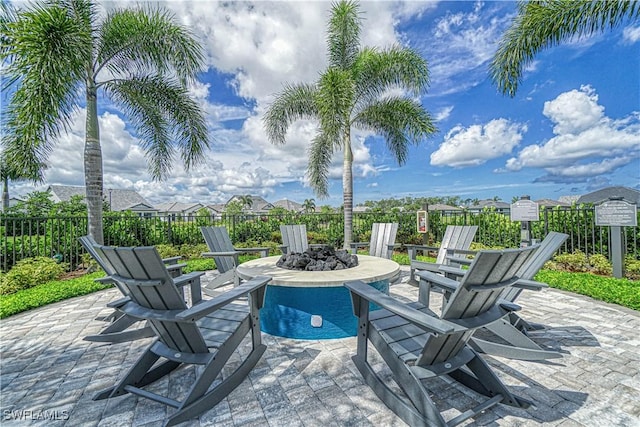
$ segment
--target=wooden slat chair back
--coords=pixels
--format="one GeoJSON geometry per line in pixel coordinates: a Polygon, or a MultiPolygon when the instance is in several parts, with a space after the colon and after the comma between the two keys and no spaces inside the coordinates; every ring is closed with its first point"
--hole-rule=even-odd
{"type": "Polygon", "coordinates": [[[478,226],[453,226],[449,225],[446,229],[439,249],[437,255],[436,264],[445,264],[446,262],[445,258],[447,254],[447,249],[455,249],[468,250],[478,230],[478,226]]]}
{"type": "MultiPolygon", "coordinates": [[[[524,408],[529,406],[530,402],[511,393],[480,355],[467,345],[475,330],[506,316],[512,307],[505,307],[499,299],[502,291],[518,280],[517,272],[537,248],[525,248],[499,251],[480,251],[471,264],[468,272],[462,279],[440,318],[421,302],[406,303],[374,289],[362,282],[349,282],[344,285],[350,290],[355,314],[358,318],[358,332],[357,354],[352,358],[367,383],[386,405],[408,424],[414,426],[452,426],[457,425],[499,403],[524,408]],[[459,408],[462,414],[447,421],[431,398],[426,380],[445,375],[471,389],[486,396],[487,400],[470,409],[459,408]],[[368,343],[372,343],[393,374],[394,381],[403,389],[404,395],[388,385],[367,358],[368,343]],[[370,303],[374,303],[383,309],[370,312],[370,303]]],[[[420,276],[444,279],[441,275],[431,272],[421,272],[420,276]]]]}
{"type": "MultiPolygon", "coordinates": [[[[447,320],[455,320],[473,318],[478,318],[497,305],[503,291],[517,281],[517,273],[522,266],[535,252],[535,248],[528,248],[524,250],[484,251],[479,252],[468,272],[463,278],[460,284],[449,300],[440,317],[447,320]]],[[[424,349],[416,365],[431,364],[445,361],[455,356],[467,343],[473,333],[475,329],[451,334],[430,337],[428,345],[424,349]]],[[[496,320],[502,316],[493,318],[496,320]]]]}
{"type": "Polygon", "coordinates": [[[372,232],[369,247],[369,255],[389,259],[391,259],[398,229],[398,223],[374,223],[372,226],[372,232]]]}
{"type": "Polygon", "coordinates": [[[149,321],[157,337],[117,384],[96,394],[94,400],[108,398],[130,393],[177,408],[165,421],[165,426],[173,425],[193,418],[216,405],[243,381],[267,348],[261,341],[259,311],[262,306],[268,277],[258,277],[209,300],[187,308],[154,247],[120,248],[95,245],[94,249],[115,273],[111,277],[128,289],[131,300],[123,308],[125,313],[149,321]],[[196,377],[183,400],[175,400],[143,388],[166,375],[183,364],[196,364],[205,366],[200,370],[196,370],[196,377]],[[216,385],[212,386],[231,356],[247,335],[251,337],[252,349],[249,353],[243,352],[243,362],[239,365],[234,364],[235,369],[216,385]],[[246,296],[244,304],[238,304],[234,302],[246,296]]]}
{"type": "MultiPolygon", "coordinates": [[[[234,252],[235,250],[229,235],[225,227],[217,227],[209,226],[209,227],[200,227],[201,232],[208,247],[211,252],[223,253],[234,252]]],[[[218,271],[222,274],[234,270],[238,262],[238,257],[220,256],[213,256],[218,271]]]]}
{"type": "MultiPolygon", "coordinates": [[[[544,265],[556,252],[559,249],[569,236],[566,234],[552,231],[548,233],[540,244],[538,249],[535,254],[529,260],[519,273],[520,279],[533,280],[534,277],[544,265]]],[[[523,290],[522,288],[514,287],[510,287],[504,291],[501,297],[503,299],[514,303],[523,290]]]]}
{"type": "Polygon", "coordinates": [[[269,256],[269,247],[241,248],[235,248],[232,242],[226,227],[202,226],[200,229],[209,250],[201,255],[204,257],[211,257],[214,259],[219,275],[209,281],[203,290],[212,295],[216,294],[215,288],[232,283],[237,286],[241,281],[235,270],[239,262],[239,255],[245,253],[250,253],[254,254],[259,253],[261,257],[269,256]]]}
{"type": "Polygon", "coordinates": [[[282,248],[284,253],[301,253],[306,251],[309,247],[307,236],[306,224],[296,224],[292,225],[280,225],[280,229],[282,237],[283,244],[282,248]]]}
{"type": "Polygon", "coordinates": [[[465,251],[469,249],[478,230],[478,226],[460,226],[448,225],[439,247],[432,247],[420,245],[407,245],[410,259],[410,274],[409,283],[418,284],[414,274],[418,271],[431,271],[438,272],[440,266],[450,264],[446,256],[453,251],[465,251]],[[436,260],[434,263],[416,260],[417,252],[425,250],[437,250],[436,260]]]}
{"type": "MultiPolygon", "coordinates": [[[[107,304],[114,310],[111,315],[98,319],[112,322],[99,333],[86,336],[83,340],[94,342],[105,342],[118,343],[131,341],[152,336],[154,332],[149,326],[131,327],[140,321],[124,313],[119,309],[126,301],[130,291],[119,282],[114,280],[110,276],[116,273],[111,265],[107,263],[96,249],[97,244],[93,238],[89,235],[78,238],[82,245],[104,271],[108,275],[104,278],[96,279],[102,283],[114,284],[125,297],[107,304]]],[[[166,265],[166,261],[173,262],[180,258],[178,257],[167,259],[162,259],[163,266],[174,280],[180,295],[184,300],[184,286],[189,285],[191,289],[191,303],[198,303],[201,299],[201,285],[200,278],[204,272],[193,272],[186,274],[182,274],[182,267],[186,264],[176,264],[166,265]]]]}

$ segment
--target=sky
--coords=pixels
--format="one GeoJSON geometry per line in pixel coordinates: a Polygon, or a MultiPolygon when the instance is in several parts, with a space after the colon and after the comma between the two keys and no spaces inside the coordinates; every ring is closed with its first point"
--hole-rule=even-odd
{"type": "MultiPolygon", "coordinates": [[[[626,22],[612,31],[575,39],[541,52],[527,68],[515,98],[500,95],[489,77],[488,67],[501,37],[516,13],[516,2],[428,1],[417,2],[365,1],[360,4],[363,19],[362,46],[386,47],[397,44],[412,48],[426,59],[430,72],[430,87],[419,100],[437,121],[438,133],[410,148],[408,161],[400,167],[385,147],[385,141],[374,134],[357,131],[352,134],[354,151],[354,204],[387,198],[457,196],[464,200],[495,198],[510,202],[515,197],[529,195],[533,200],[583,194],[614,184],[640,189],[640,22],[626,22]]],[[[233,2],[173,0],[159,3],[174,13],[176,19],[190,29],[206,53],[206,67],[189,90],[205,111],[211,144],[204,163],[186,172],[177,159],[168,180],[154,183],[148,173],[140,141],[122,111],[102,95],[99,101],[105,188],[134,189],[152,203],[177,202],[224,203],[234,195],[256,194],[271,202],[286,198],[300,203],[313,197],[318,205],[342,205],[342,154],[336,154],[330,170],[329,199],[316,198],[306,179],[307,149],[315,133],[317,122],[300,120],[291,126],[285,146],[274,146],[267,139],[261,118],[277,93],[288,83],[314,83],[327,64],[325,29],[331,6],[329,1],[233,2]]],[[[11,195],[19,197],[50,184],[83,185],[84,108],[80,106],[71,130],[60,137],[51,157],[45,185],[16,182],[11,184],[11,195]]],[[[132,5],[125,1],[101,2],[103,11],[132,5]]]]}

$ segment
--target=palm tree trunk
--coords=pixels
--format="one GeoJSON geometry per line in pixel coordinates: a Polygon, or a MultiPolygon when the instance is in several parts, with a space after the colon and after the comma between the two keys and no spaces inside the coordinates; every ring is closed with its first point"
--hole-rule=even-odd
{"type": "Polygon", "coordinates": [[[94,79],[88,76],[87,80],[86,109],[87,113],[86,120],[86,134],[84,156],[84,165],[86,192],[86,199],[88,211],[88,232],[98,243],[103,244],[103,229],[102,225],[103,209],[103,182],[102,159],[99,131],[97,105],[97,90],[94,79]]]}
{"type": "Polygon", "coordinates": [[[2,211],[6,211],[9,207],[9,193],[8,180],[8,176],[4,175],[6,176],[3,176],[3,182],[2,203],[2,211]]]}
{"type": "Polygon", "coordinates": [[[344,249],[348,250],[352,241],[353,217],[353,175],[352,171],[353,155],[350,142],[350,130],[347,130],[344,139],[344,153],[343,176],[343,194],[344,216],[344,249]]]}

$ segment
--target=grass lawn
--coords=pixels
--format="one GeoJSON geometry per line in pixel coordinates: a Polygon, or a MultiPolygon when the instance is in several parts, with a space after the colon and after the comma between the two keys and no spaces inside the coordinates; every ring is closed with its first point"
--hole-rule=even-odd
{"type": "MultiPolygon", "coordinates": [[[[541,270],[535,279],[555,288],[588,296],[598,300],[616,304],[640,311],[640,281],[636,281],[595,275],[590,273],[575,273],[547,270],[541,270]]],[[[98,272],[67,280],[56,280],[8,295],[0,296],[0,318],[4,318],[21,312],[55,302],[101,290],[108,287],[93,280],[104,276],[103,272],[98,272]]],[[[186,260],[187,265],[183,272],[214,270],[215,266],[213,259],[196,259],[186,260]]],[[[393,260],[403,265],[409,265],[409,257],[405,254],[393,254],[393,260]]],[[[249,256],[241,256],[239,261],[244,262],[255,257],[249,256]]],[[[433,262],[434,258],[418,258],[433,262]]]]}

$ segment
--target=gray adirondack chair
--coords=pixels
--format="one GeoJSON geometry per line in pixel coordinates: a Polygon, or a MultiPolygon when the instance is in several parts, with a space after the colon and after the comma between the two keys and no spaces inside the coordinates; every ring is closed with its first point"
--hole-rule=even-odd
{"type": "MultiPolygon", "coordinates": [[[[514,272],[534,253],[532,248],[497,251],[480,251],[449,301],[444,311],[439,317],[420,302],[406,303],[385,294],[359,281],[344,284],[351,291],[354,313],[358,318],[358,331],[357,353],[352,359],[367,383],[386,405],[411,426],[455,426],[499,403],[522,408],[528,407],[530,402],[513,394],[502,382],[480,355],[467,344],[471,336],[476,329],[506,316],[515,306],[507,303],[501,304],[499,298],[503,290],[519,279],[514,272]],[[489,398],[474,408],[465,410],[458,416],[447,421],[429,395],[427,380],[444,375],[489,398]],[[405,393],[399,393],[385,383],[367,359],[369,342],[373,345],[393,373],[393,379],[405,393]],[[370,312],[370,303],[374,303],[383,309],[370,312]]],[[[432,272],[420,272],[424,275],[439,276],[432,272]]]]}
{"type": "Polygon", "coordinates": [[[98,392],[92,399],[96,400],[110,398],[129,393],[176,408],[165,420],[164,426],[170,426],[193,418],[215,406],[242,382],[264,353],[266,347],[261,341],[259,311],[263,304],[266,284],[270,281],[270,277],[257,277],[216,297],[188,308],[164,266],[154,247],[123,248],[94,246],[95,250],[115,272],[111,277],[127,289],[130,300],[120,308],[127,314],[150,323],[157,337],[146,349],[134,364],[114,386],[98,392]],[[146,386],[153,383],[181,366],[190,364],[201,365],[201,369],[195,369],[196,379],[190,383],[190,389],[178,400],[152,392],[146,386]],[[251,341],[251,352],[242,352],[243,361],[239,365],[226,363],[247,336],[251,341]],[[216,382],[225,366],[234,369],[225,372],[223,378],[216,382]],[[243,304],[235,303],[241,298],[246,298],[243,304]]]}
{"type": "Polygon", "coordinates": [[[351,243],[351,249],[353,254],[356,254],[358,249],[362,247],[369,247],[369,255],[383,258],[390,259],[396,246],[395,242],[398,229],[398,223],[374,223],[372,226],[372,230],[370,242],[363,242],[351,243]]]}
{"type": "Polygon", "coordinates": [[[235,248],[225,227],[202,226],[200,230],[208,247],[209,251],[202,254],[203,257],[213,257],[216,264],[217,269],[220,274],[206,285],[204,291],[206,292],[231,282],[236,286],[240,284],[240,279],[236,274],[235,270],[239,262],[239,255],[245,253],[259,253],[261,257],[265,257],[269,255],[269,247],[245,248],[235,248]]]}
{"type": "MultiPolygon", "coordinates": [[[[541,328],[541,326],[532,324],[523,319],[514,310],[508,316],[484,327],[489,331],[501,339],[499,340],[482,338],[476,334],[469,343],[478,351],[489,354],[513,359],[526,360],[543,360],[563,357],[559,352],[545,350],[527,336],[525,332],[541,328]]],[[[515,303],[523,290],[532,290],[539,291],[547,287],[544,283],[531,281],[538,272],[568,238],[567,234],[556,232],[550,232],[540,244],[535,246],[536,251],[519,270],[517,274],[522,279],[503,291],[500,297],[504,301],[515,303]]],[[[428,304],[430,290],[434,287],[441,288],[443,292],[443,308],[457,287],[457,281],[440,278],[420,283],[420,298],[423,304],[428,304]]],[[[462,277],[467,272],[453,267],[444,266],[440,268],[445,275],[462,277]]]]}
{"type": "Polygon", "coordinates": [[[449,225],[446,229],[440,247],[435,247],[420,245],[407,245],[410,262],[410,274],[409,283],[414,284],[418,283],[415,277],[416,271],[427,271],[438,272],[440,266],[452,263],[451,257],[447,258],[453,250],[457,250],[460,257],[465,258],[461,251],[468,250],[473,240],[478,229],[478,226],[457,226],[449,225]],[[435,263],[426,262],[417,260],[416,257],[419,251],[434,251],[438,251],[435,263]]]}
{"type": "Polygon", "coordinates": [[[283,254],[292,253],[300,253],[304,252],[311,247],[312,248],[321,248],[327,245],[319,244],[309,244],[307,234],[306,224],[294,224],[292,225],[280,225],[280,229],[283,243],[280,247],[283,254]]]}
{"type": "MultiPolygon", "coordinates": [[[[87,235],[79,238],[81,244],[105,272],[108,276],[96,280],[102,283],[115,285],[124,297],[111,302],[107,306],[113,309],[113,314],[99,319],[111,322],[99,334],[86,336],[84,340],[92,342],[100,342],[121,343],[154,336],[154,331],[148,326],[131,327],[141,321],[120,311],[120,307],[129,301],[127,289],[109,276],[115,273],[94,249],[97,244],[91,236],[87,235]]],[[[184,299],[184,286],[190,285],[191,295],[191,303],[196,305],[201,299],[201,277],[205,273],[197,271],[182,275],[182,268],[187,265],[175,263],[181,257],[163,258],[163,263],[169,274],[174,278],[174,282],[184,299]]]]}

